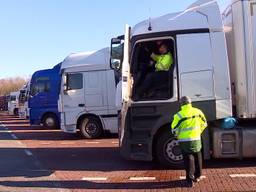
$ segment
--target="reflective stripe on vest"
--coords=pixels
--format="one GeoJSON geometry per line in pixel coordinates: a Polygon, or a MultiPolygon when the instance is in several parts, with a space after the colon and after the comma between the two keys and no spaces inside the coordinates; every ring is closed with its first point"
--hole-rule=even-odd
{"type": "Polygon", "coordinates": [[[178,139],[179,142],[183,142],[194,141],[198,141],[196,140],[200,141],[202,139],[199,137],[195,138],[190,138],[182,139],[178,139]]]}
{"type": "Polygon", "coordinates": [[[198,129],[200,129],[200,127],[198,126],[194,127],[184,128],[180,128],[179,130],[179,133],[183,132],[190,131],[198,129]]]}
{"type": "Polygon", "coordinates": [[[179,111],[177,114],[180,119],[182,119],[182,116],[179,111]]]}

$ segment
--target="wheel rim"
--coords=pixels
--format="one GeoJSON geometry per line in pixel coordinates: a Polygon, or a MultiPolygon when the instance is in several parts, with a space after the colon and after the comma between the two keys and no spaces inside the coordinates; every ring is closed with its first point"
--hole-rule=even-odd
{"type": "Polygon", "coordinates": [[[177,140],[171,138],[171,139],[168,140],[165,144],[165,154],[168,160],[172,162],[179,162],[183,160],[183,157],[177,140]]]}
{"type": "Polygon", "coordinates": [[[51,127],[55,125],[55,122],[53,118],[49,117],[47,118],[46,118],[45,122],[48,127],[51,127]]]}
{"type": "Polygon", "coordinates": [[[98,127],[95,123],[89,123],[91,122],[87,123],[86,127],[85,128],[86,132],[91,135],[95,135],[97,133],[98,127]]]}

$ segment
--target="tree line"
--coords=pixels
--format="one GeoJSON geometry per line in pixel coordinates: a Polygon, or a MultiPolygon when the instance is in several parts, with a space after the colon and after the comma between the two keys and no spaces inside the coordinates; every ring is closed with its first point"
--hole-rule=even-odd
{"type": "Polygon", "coordinates": [[[27,82],[28,80],[27,78],[17,77],[14,77],[10,78],[6,78],[0,79],[0,95],[7,95],[11,92],[17,91],[23,87],[27,82]]]}

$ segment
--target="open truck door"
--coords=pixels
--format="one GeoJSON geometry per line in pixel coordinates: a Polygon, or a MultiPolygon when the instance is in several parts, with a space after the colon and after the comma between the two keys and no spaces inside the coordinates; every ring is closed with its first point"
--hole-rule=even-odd
{"type": "Polygon", "coordinates": [[[131,92],[131,81],[129,57],[130,53],[130,39],[131,27],[128,25],[127,24],[125,28],[124,47],[123,55],[122,70],[122,103],[121,118],[121,122],[119,132],[119,136],[120,142],[119,140],[119,145],[122,145],[122,141],[124,134],[125,130],[125,121],[128,110],[129,105],[129,100],[131,92]]]}

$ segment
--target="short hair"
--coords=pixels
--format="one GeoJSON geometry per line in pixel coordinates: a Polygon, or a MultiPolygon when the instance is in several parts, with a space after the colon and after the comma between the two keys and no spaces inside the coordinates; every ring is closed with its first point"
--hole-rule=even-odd
{"type": "Polygon", "coordinates": [[[192,103],[191,102],[191,98],[187,96],[182,96],[184,97],[181,97],[180,101],[180,105],[184,105],[192,103]]]}

